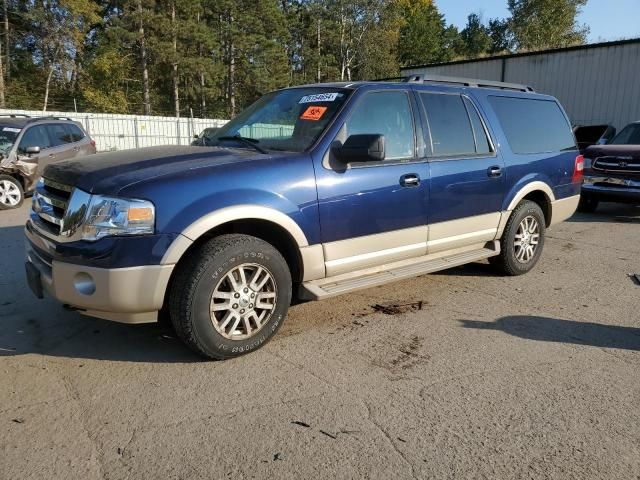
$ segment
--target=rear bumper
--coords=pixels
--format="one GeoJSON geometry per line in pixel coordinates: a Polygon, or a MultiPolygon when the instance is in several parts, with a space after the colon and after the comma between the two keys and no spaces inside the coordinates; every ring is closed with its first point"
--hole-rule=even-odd
{"type": "Polygon", "coordinates": [[[551,218],[550,227],[564,221],[571,217],[576,212],[580,198],[580,195],[571,195],[573,196],[551,202],[551,218]]]}
{"type": "Polygon", "coordinates": [[[608,201],[624,203],[633,203],[640,204],[640,179],[630,179],[618,176],[614,177],[598,176],[585,176],[582,188],[582,192],[603,201],[608,201]]]}
{"type": "Polygon", "coordinates": [[[99,268],[48,260],[37,253],[27,241],[26,261],[34,267],[30,270],[37,270],[37,281],[41,283],[42,289],[48,295],[84,314],[125,323],[145,323],[157,321],[157,313],[162,308],[164,297],[174,265],[156,265],[111,269],[99,268]]]}

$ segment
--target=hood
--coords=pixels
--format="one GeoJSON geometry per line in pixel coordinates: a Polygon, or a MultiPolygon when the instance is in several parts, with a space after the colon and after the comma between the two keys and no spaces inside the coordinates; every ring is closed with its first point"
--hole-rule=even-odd
{"type": "Polygon", "coordinates": [[[216,147],[171,146],[160,146],[140,149],[101,153],[71,160],[58,162],[47,167],[42,177],[67,185],[74,186],[90,193],[116,194],[120,190],[128,185],[160,176],[175,174],[191,170],[238,162],[264,159],[269,157],[251,150],[216,147]]]}
{"type": "Polygon", "coordinates": [[[594,145],[586,149],[584,153],[585,157],[594,159],[600,157],[629,157],[629,159],[640,159],[640,145],[594,145]]]}

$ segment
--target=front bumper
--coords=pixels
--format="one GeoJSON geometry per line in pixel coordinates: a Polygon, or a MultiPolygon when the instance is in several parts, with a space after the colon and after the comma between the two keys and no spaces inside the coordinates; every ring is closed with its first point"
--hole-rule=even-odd
{"type": "Polygon", "coordinates": [[[595,197],[603,201],[607,201],[627,203],[640,203],[640,179],[631,179],[618,175],[614,176],[596,175],[585,175],[582,187],[582,192],[595,197]]]}
{"type": "Polygon", "coordinates": [[[157,313],[162,307],[166,290],[175,265],[152,265],[111,269],[92,267],[51,260],[37,252],[27,240],[26,255],[27,269],[30,285],[35,294],[39,293],[38,285],[48,295],[86,315],[127,323],[145,323],[157,321],[157,313]]]}

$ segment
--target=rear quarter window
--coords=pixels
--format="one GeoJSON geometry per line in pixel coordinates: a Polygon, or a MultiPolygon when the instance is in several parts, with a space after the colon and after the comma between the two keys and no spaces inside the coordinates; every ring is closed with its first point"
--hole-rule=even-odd
{"type": "Polygon", "coordinates": [[[490,96],[489,100],[495,112],[512,151],[517,154],[529,154],[567,151],[577,149],[571,128],[559,105],[554,100],[545,100],[521,98],[490,96]]]}

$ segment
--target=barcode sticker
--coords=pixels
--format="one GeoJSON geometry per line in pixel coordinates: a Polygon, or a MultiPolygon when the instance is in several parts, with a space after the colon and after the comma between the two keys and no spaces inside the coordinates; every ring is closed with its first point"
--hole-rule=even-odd
{"type": "Polygon", "coordinates": [[[300,99],[299,104],[309,103],[326,102],[333,102],[341,94],[337,93],[325,93],[310,95],[305,96],[300,99]]]}

